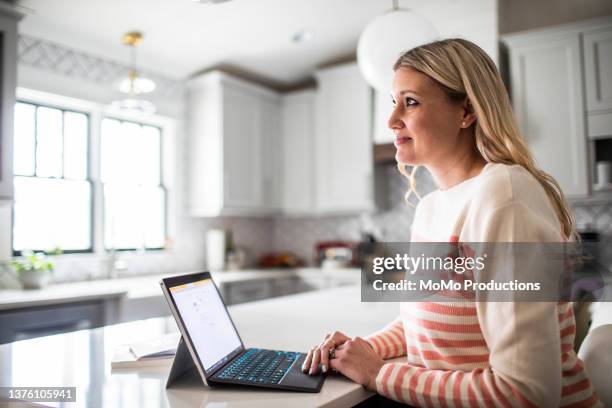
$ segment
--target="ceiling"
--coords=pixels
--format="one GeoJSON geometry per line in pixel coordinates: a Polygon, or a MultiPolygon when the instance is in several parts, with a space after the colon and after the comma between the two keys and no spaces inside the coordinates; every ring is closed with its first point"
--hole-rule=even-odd
{"type": "MultiPolygon", "coordinates": [[[[128,50],[119,42],[122,34],[131,30],[140,30],[146,35],[139,49],[138,60],[140,67],[175,78],[183,78],[209,67],[221,64],[231,65],[265,78],[284,84],[300,82],[309,77],[316,66],[354,54],[359,34],[368,22],[381,13],[391,8],[391,0],[236,0],[219,4],[202,4],[187,0],[19,0],[18,3],[27,14],[20,24],[20,32],[92,54],[128,63],[128,50]],[[304,43],[294,43],[291,39],[294,33],[305,28],[312,30],[315,34],[312,40],[304,43]]],[[[475,22],[475,18],[493,18],[496,7],[496,0],[400,0],[400,6],[412,9],[430,19],[442,34],[462,34],[461,23],[467,27],[475,22]]]]}

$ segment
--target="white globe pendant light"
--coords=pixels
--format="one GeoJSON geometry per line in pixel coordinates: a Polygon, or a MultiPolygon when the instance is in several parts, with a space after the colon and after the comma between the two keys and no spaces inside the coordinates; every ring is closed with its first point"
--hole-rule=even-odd
{"type": "Polygon", "coordinates": [[[393,74],[393,65],[397,59],[403,52],[436,39],[438,34],[432,24],[421,16],[411,11],[399,9],[395,0],[393,9],[379,16],[370,22],[363,31],[360,36],[357,49],[357,56],[358,64],[363,76],[370,85],[379,91],[387,93],[391,90],[393,74]]]}

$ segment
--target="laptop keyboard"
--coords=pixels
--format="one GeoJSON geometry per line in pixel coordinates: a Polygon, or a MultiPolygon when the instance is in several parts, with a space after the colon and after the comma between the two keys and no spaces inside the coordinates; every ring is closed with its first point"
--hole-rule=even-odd
{"type": "Polygon", "coordinates": [[[216,377],[220,379],[231,379],[249,383],[260,384],[278,384],[294,362],[301,354],[297,352],[291,352],[256,349],[249,349],[221,371],[216,377]]]}

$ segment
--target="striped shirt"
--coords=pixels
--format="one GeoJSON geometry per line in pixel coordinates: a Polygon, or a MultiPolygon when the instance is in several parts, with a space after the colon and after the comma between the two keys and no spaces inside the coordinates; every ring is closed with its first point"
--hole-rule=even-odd
{"type": "MultiPolygon", "coordinates": [[[[377,353],[384,359],[406,356],[406,362],[389,362],[383,365],[376,379],[377,391],[386,397],[415,406],[466,407],[601,407],[581,362],[574,351],[575,320],[571,302],[474,302],[464,301],[455,303],[409,302],[400,304],[400,316],[384,328],[367,339],[377,353]]],[[[536,179],[520,166],[488,163],[480,174],[446,190],[429,193],[418,205],[412,227],[412,241],[460,242],[563,242],[560,224],[545,192],[536,179]]]]}

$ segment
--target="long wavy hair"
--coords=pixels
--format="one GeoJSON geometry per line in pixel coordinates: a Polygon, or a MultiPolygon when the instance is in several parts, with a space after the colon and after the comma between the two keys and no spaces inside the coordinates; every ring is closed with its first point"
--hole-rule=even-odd
{"type": "MultiPolygon", "coordinates": [[[[477,119],[472,126],[478,151],[487,162],[520,165],[535,177],[544,189],[551,202],[562,227],[563,233],[567,239],[579,239],[571,213],[560,186],[553,177],[537,167],[534,160],[521,135],[511,107],[510,99],[498,70],[491,58],[478,45],[463,39],[447,39],[429,43],[412,49],[402,54],[394,65],[393,69],[412,69],[428,76],[438,83],[451,100],[461,102],[467,97],[474,109],[477,119]]],[[[406,201],[413,193],[420,200],[416,187],[415,173],[417,166],[408,171],[407,164],[398,163],[398,170],[409,179],[409,190],[406,194],[406,201]]]]}

